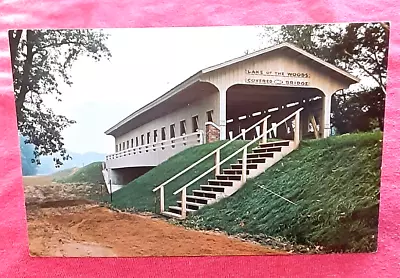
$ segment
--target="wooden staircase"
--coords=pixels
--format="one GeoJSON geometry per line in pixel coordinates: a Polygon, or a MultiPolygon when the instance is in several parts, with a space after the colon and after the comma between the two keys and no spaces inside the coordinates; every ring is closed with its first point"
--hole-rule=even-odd
{"type": "MultiPolygon", "coordinates": [[[[233,194],[243,186],[248,178],[254,178],[262,173],[296,148],[294,141],[287,140],[285,141],[278,141],[265,143],[261,143],[249,153],[245,157],[247,162],[245,166],[246,170],[246,176],[243,175],[243,158],[237,160],[237,163],[231,164],[229,169],[223,169],[221,173],[216,175],[214,179],[209,179],[207,185],[200,185],[200,189],[196,189],[192,191],[192,195],[187,195],[185,199],[186,201],[186,213],[194,213],[202,207],[216,202],[223,198],[227,197],[233,194]]],[[[173,206],[169,206],[168,211],[163,211],[162,214],[166,216],[182,219],[182,200],[177,202],[177,205],[173,206]]]]}

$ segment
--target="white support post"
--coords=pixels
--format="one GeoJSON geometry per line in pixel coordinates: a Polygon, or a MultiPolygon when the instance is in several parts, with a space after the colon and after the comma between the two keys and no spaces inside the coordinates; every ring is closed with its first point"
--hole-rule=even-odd
{"type": "Polygon", "coordinates": [[[160,212],[164,212],[165,211],[164,204],[164,186],[161,186],[160,189],[160,212]]]}
{"type": "Polygon", "coordinates": [[[181,209],[181,214],[182,218],[186,218],[186,192],[187,188],[184,188],[182,191],[181,203],[182,207],[181,206],[182,211],[181,209]]]}
{"type": "Polygon", "coordinates": [[[242,182],[245,183],[247,179],[247,148],[244,148],[243,152],[242,161],[242,182]]]}
{"type": "Polygon", "coordinates": [[[272,129],[273,136],[272,134],[271,138],[276,138],[277,136],[277,128],[276,123],[272,123],[273,131],[272,129]]]}
{"type": "Polygon", "coordinates": [[[219,175],[220,173],[220,150],[218,149],[215,154],[215,164],[216,166],[215,171],[215,175],[219,175]]]}
{"type": "Polygon", "coordinates": [[[263,133],[262,139],[262,143],[267,143],[267,129],[268,131],[267,124],[267,118],[265,118],[262,124],[262,135],[263,133]]]}
{"type": "Polygon", "coordinates": [[[300,141],[300,111],[298,111],[295,116],[295,122],[294,139],[294,143],[296,147],[299,145],[300,141]]]}
{"type": "Polygon", "coordinates": [[[246,134],[245,135],[246,131],[247,130],[243,129],[241,131],[243,139],[244,140],[245,140],[245,136],[246,134]]]}
{"type": "Polygon", "coordinates": [[[331,106],[331,100],[332,96],[330,95],[326,95],[323,99],[322,119],[322,126],[320,126],[320,128],[322,131],[322,137],[325,138],[329,137],[330,135],[330,126],[331,106]]]}
{"type": "Polygon", "coordinates": [[[219,88],[219,116],[220,136],[220,140],[226,140],[226,110],[227,104],[226,100],[227,90],[226,88],[219,88]]]}

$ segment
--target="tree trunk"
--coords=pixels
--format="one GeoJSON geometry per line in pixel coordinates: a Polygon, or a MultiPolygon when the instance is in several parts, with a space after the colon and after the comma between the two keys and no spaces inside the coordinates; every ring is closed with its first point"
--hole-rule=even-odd
{"type": "Polygon", "coordinates": [[[20,86],[18,95],[15,100],[16,104],[17,120],[19,124],[21,122],[20,121],[22,117],[22,109],[25,101],[26,95],[29,91],[30,73],[32,67],[33,57],[33,46],[34,42],[33,37],[33,31],[27,30],[27,50],[26,59],[24,63],[22,81],[20,86]]]}
{"type": "Polygon", "coordinates": [[[9,41],[11,57],[11,62],[13,71],[14,71],[14,67],[13,66],[16,59],[18,48],[19,43],[21,38],[22,32],[22,30],[16,30],[15,33],[15,37],[13,36],[13,32],[15,32],[11,30],[10,32],[9,30],[9,41]]]}

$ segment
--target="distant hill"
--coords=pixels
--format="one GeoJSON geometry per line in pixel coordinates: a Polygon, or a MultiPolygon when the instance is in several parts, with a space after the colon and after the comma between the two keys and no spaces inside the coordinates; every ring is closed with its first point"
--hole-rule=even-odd
{"type": "Polygon", "coordinates": [[[56,172],[52,174],[53,179],[56,180],[62,179],[67,177],[71,175],[80,169],[80,168],[75,167],[77,168],[70,168],[61,170],[56,172]]]}
{"type": "Polygon", "coordinates": [[[49,175],[59,171],[74,168],[80,168],[85,166],[94,162],[103,161],[105,160],[105,154],[98,153],[94,152],[89,152],[81,154],[82,153],[66,152],[73,158],[63,162],[63,164],[60,168],[56,168],[52,157],[60,157],[56,155],[54,156],[45,156],[40,158],[41,163],[38,167],[37,175],[49,175]]]}
{"type": "Polygon", "coordinates": [[[83,183],[100,184],[104,184],[104,178],[102,173],[101,162],[94,162],[80,169],[76,169],[71,171],[70,170],[68,175],[62,175],[66,173],[60,173],[59,177],[55,177],[55,181],[66,183],[83,183]]]}

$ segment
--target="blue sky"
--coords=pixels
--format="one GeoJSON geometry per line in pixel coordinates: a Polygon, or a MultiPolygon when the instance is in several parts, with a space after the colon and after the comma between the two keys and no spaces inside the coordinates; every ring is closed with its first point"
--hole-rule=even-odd
{"type": "Polygon", "coordinates": [[[244,54],[246,50],[258,50],[262,45],[261,40],[258,35],[262,31],[259,27],[249,26],[245,27],[220,27],[121,29],[105,29],[111,35],[107,44],[113,56],[111,61],[95,62],[84,56],[75,62],[71,71],[74,84],[70,87],[62,84],[63,102],[56,102],[51,98],[45,99],[45,103],[54,109],[56,113],[64,115],[78,122],[67,129],[63,132],[66,148],[70,151],[81,153],[91,151],[105,153],[111,153],[114,149],[114,138],[106,135],[103,132],[133,112],[167,91],[201,69],[244,54]]]}

